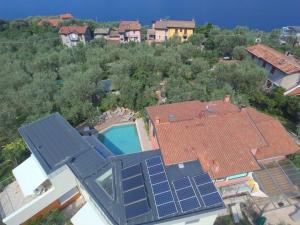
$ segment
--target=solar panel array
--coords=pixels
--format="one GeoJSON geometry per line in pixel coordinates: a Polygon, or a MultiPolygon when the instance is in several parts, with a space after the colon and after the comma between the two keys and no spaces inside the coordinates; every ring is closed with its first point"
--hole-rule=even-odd
{"type": "Polygon", "coordinates": [[[181,211],[185,213],[186,212],[200,208],[203,204],[201,204],[201,203],[196,195],[196,194],[189,178],[190,177],[183,177],[183,178],[176,180],[173,183],[173,185],[175,189],[177,197],[178,198],[181,209],[181,211]]]}
{"type": "Polygon", "coordinates": [[[223,201],[221,197],[213,183],[210,177],[207,173],[204,173],[194,177],[193,178],[199,192],[204,203],[205,207],[210,207],[215,205],[219,205],[223,204],[223,201]]]}
{"type": "Polygon", "coordinates": [[[125,208],[125,213],[127,220],[144,214],[148,212],[150,209],[147,195],[145,185],[142,169],[141,164],[137,164],[137,165],[132,166],[122,169],[121,173],[123,193],[123,197],[125,208]]]}
{"type": "Polygon", "coordinates": [[[154,157],[146,160],[146,163],[153,193],[156,207],[158,215],[158,218],[162,218],[173,215],[177,213],[177,208],[174,199],[165,170],[162,160],[160,156],[156,156],[154,157]]]}

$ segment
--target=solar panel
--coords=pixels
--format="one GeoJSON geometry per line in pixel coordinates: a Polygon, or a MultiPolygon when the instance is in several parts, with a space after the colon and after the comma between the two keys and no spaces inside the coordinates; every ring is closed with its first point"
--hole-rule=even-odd
{"type": "Polygon", "coordinates": [[[217,191],[213,183],[208,183],[206,184],[197,186],[198,189],[201,195],[206,195],[214,192],[218,192],[217,191]]]}
{"type": "Polygon", "coordinates": [[[124,193],[123,195],[124,199],[124,204],[126,204],[126,205],[131,203],[134,202],[147,198],[145,188],[143,185],[142,187],[135,189],[132,190],[124,193]]]}
{"type": "Polygon", "coordinates": [[[182,212],[185,212],[197,209],[201,206],[199,201],[193,188],[190,180],[189,177],[183,177],[183,178],[176,180],[173,183],[179,203],[181,207],[182,212]]]}
{"type": "Polygon", "coordinates": [[[128,179],[122,181],[123,187],[123,191],[128,191],[128,190],[136,188],[141,186],[144,185],[143,176],[141,175],[139,175],[132,178],[128,179]]]}
{"type": "Polygon", "coordinates": [[[159,173],[164,172],[164,168],[163,168],[162,164],[158,164],[160,165],[154,165],[156,166],[149,167],[149,174],[152,175],[159,173]]]}
{"type": "Polygon", "coordinates": [[[157,205],[159,205],[173,201],[173,197],[171,191],[169,191],[155,195],[155,201],[157,205]]]}
{"type": "Polygon", "coordinates": [[[194,197],[183,200],[180,203],[181,207],[183,212],[187,212],[198,208],[200,207],[200,205],[198,201],[198,199],[195,195],[194,197]]]}
{"type": "Polygon", "coordinates": [[[146,160],[146,163],[148,171],[149,178],[151,183],[152,191],[154,196],[156,208],[157,209],[158,217],[160,218],[172,215],[173,215],[178,212],[176,206],[172,192],[170,188],[169,182],[167,178],[162,160],[160,156],[156,156],[154,157],[146,160]]]}
{"type": "Polygon", "coordinates": [[[202,196],[204,203],[207,207],[212,206],[218,204],[223,204],[222,198],[221,198],[219,193],[217,192],[212,193],[207,195],[202,196]]]}
{"type": "Polygon", "coordinates": [[[141,166],[142,165],[138,164],[136,165],[122,169],[121,174],[122,179],[125,179],[130,177],[135,176],[139,174],[141,174],[142,171],[141,166]]]}
{"type": "Polygon", "coordinates": [[[154,184],[162,182],[167,180],[166,174],[164,172],[162,173],[156,174],[152,176],[150,176],[151,183],[154,184]]]}
{"type": "Polygon", "coordinates": [[[157,194],[168,191],[169,189],[170,191],[169,183],[166,181],[153,185],[152,186],[154,194],[157,194]]]}
{"type": "Polygon", "coordinates": [[[194,177],[194,182],[195,180],[196,185],[201,185],[203,184],[212,182],[211,178],[210,177],[207,173],[202,173],[204,174],[201,174],[197,176],[194,177]]]}
{"type": "Polygon", "coordinates": [[[190,185],[190,187],[184,188],[177,191],[177,195],[179,200],[181,200],[189,198],[195,196],[195,194],[193,189],[190,185]]]}
{"type": "Polygon", "coordinates": [[[176,190],[177,189],[181,189],[186,187],[191,186],[190,179],[189,181],[188,177],[184,177],[184,178],[174,181],[173,184],[176,190]]]}
{"type": "Polygon", "coordinates": [[[152,158],[146,160],[147,166],[148,167],[154,166],[155,165],[162,164],[162,161],[160,156],[156,156],[152,158]]]}
{"type": "Polygon", "coordinates": [[[194,177],[195,184],[197,185],[197,188],[200,194],[202,199],[205,206],[208,207],[219,204],[223,204],[223,201],[215,186],[212,181],[210,177],[207,173],[204,173],[194,177]]]}
{"type": "Polygon", "coordinates": [[[175,203],[176,202],[171,202],[161,205],[157,206],[158,216],[160,218],[162,218],[177,213],[177,209],[175,203]]]}
{"type": "Polygon", "coordinates": [[[144,179],[142,168],[140,163],[136,165],[132,166],[122,169],[121,174],[122,179],[123,197],[125,208],[125,215],[128,221],[130,219],[141,215],[144,214],[150,210],[149,205],[144,179]]]}
{"type": "Polygon", "coordinates": [[[143,201],[138,202],[125,206],[125,214],[127,219],[130,219],[141,215],[144,214],[150,210],[149,205],[147,200],[143,200],[143,201]]]}

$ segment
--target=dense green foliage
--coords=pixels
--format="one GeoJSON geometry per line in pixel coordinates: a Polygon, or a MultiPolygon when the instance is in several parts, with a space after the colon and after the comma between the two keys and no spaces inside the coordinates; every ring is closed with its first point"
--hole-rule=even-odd
{"type": "MultiPolygon", "coordinates": [[[[208,101],[222,98],[226,94],[231,94],[235,103],[240,104],[250,104],[265,112],[279,117],[291,129],[296,133],[296,126],[299,122],[299,98],[293,97],[284,97],[276,92],[272,94],[264,93],[261,88],[265,81],[266,75],[265,71],[254,64],[247,57],[244,50],[245,46],[253,45],[258,37],[263,42],[275,47],[282,51],[288,50],[299,56],[299,48],[293,47],[289,44],[281,47],[278,43],[279,35],[278,31],[267,33],[259,31],[254,31],[241,27],[232,30],[220,29],[210,24],[197,28],[197,32],[187,43],[180,43],[176,37],[162,45],[149,46],[143,43],[138,44],[134,43],[122,45],[110,45],[101,40],[94,40],[85,45],[69,48],[62,46],[57,35],[58,30],[50,27],[37,25],[38,18],[30,18],[26,20],[10,21],[0,21],[0,62],[1,66],[0,75],[0,138],[1,146],[15,140],[18,136],[17,127],[53,112],[58,111],[74,125],[90,119],[104,110],[118,106],[124,106],[142,112],[145,106],[158,103],[154,92],[160,90],[167,98],[168,103],[196,99],[208,101]],[[101,84],[101,80],[110,78],[121,94],[104,93],[101,84]],[[223,63],[218,60],[224,56],[230,56],[237,60],[233,63],[223,63]]],[[[12,151],[2,151],[2,162],[12,161],[19,162],[23,157],[23,150],[18,146],[12,151]],[[22,152],[17,154],[16,149],[22,152]]],[[[94,21],[84,21],[93,27],[100,26],[94,21]]],[[[69,21],[68,23],[83,23],[83,21],[69,21]]]]}
{"type": "Polygon", "coordinates": [[[37,219],[28,223],[28,225],[65,225],[72,224],[67,222],[66,223],[66,219],[61,212],[57,210],[53,210],[46,214],[44,216],[37,219]]]}

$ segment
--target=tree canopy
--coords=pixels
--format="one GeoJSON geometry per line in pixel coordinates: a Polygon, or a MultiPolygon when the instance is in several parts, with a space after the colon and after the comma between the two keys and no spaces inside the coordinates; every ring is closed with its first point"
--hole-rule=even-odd
{"type": "MultiPolygon", "coordinates": [[[[207,101],[223,98],[224,94],[231,94],[236,104],[248,104],[277,117],[283,121],[295,132],[299,126],[299,97],[282,97],[282,91],[278,90],[271,94],[263,92],[262,87],[266,79],[265,71],[249,60],[244,50],[246,46],[254,44],[256,39],[260,38],[262,42],[283,51],[289,50],[296,55],[300,52],[298,47],[292,47],[289,43],[284,46],[279,45],[279,34],[276,30],[270,33],[253,30],[243,27],[238,27],[234,29],[224,29],[208,24],[197,28],[195,33],[188,42],[181,43],[176,37],[170,40],[165,44],[148,46],[144,43],[134,43],[115,45],[108,44],[103,40],[93,40],[84,45],[68,48],[62,45],[58,37],[58,29],[47,26],[37,26],[38,18],[30,18],[25,20],[7,21],[0,20],[0,61],[1,65],[0,76],[0,136],[1,146],[11,142],[15,143],[18,136],[17,130],[21,125],[32,121],[56,111],[60,112],[72,125],[76,125],[99,114],[103,110],[118,106],[123,106],[142,112],[145,106],[152,105],[157,103],[155,92],[159,90],[166,96],[168,102],[174,102],[197,99],[207,101]],[[102,79],[110,79],[120,94],[105,93],[101,84],[102,79]],[[220,61],[222,57],[227,55],[234,58],[236,62],[228,64],[220,61]]],[[[92,21],[72,21],[67,22],[79,24],[88,23],[93,28],[100,25],[92,21]]],[[[17,155],[12,151],[12,159],[17,155]]]]}

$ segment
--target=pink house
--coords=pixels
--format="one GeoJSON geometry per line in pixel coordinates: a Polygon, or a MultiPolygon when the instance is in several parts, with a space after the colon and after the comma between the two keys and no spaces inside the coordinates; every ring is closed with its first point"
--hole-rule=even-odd
{"type": "Polygon", "coordinates": [[[130,41],[137,42],[141,42],[141,24],[138,22],[140,21],[121,21],[119,25],[120,42],[123,43],[132,42],[130,41]]]}

